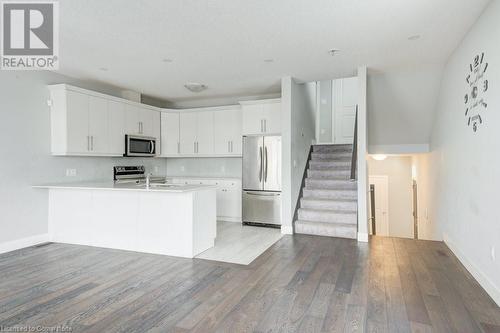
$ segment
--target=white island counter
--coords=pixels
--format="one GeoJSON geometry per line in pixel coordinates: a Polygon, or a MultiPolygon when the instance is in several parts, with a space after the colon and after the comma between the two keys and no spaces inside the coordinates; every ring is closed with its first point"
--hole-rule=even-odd
{"type": "Polygon", "coordinates": [[[216,234],[216,190],[214,186],[198,185],[153,185],[147,189],[145,185],[129,184],[110,183],[81,183],[41,185],[34,188],[49,189],[49,233],[55,242],[94,246],[168,255],[191,258],[214,246],[216,234]]]}

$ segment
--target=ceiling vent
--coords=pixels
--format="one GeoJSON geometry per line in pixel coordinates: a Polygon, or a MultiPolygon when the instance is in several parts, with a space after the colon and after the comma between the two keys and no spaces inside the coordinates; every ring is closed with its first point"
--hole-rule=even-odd
{"type": "Polygon", "coordinates": [[[209,88],[205,85],[200,83],[188,83],[184,85],[185,88],[192,92],[197,93],[201,92],[209,88]]]}

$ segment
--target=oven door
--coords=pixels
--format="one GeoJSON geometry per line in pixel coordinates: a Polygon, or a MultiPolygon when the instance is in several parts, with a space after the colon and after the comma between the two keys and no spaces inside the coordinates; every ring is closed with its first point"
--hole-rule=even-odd
{"type": "Polygon", "coordinates": [[[131,135],[125,135],[125,152],[124,156],[137,157],[154,157],[156,154],[156,138],[150,137],[131,135]]]}

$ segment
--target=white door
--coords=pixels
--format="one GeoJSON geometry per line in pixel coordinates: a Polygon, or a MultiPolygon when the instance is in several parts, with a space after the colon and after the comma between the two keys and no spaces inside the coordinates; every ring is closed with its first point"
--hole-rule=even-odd
{"type": "Polygon", "coordinates": [[[250,104],[248,105],[242,105],[242,110],[243,114],[242,119],[242,129],[243,135],[249,135],[260,134],[264,133],[263,122],[264,117],[263,110],[263,104],[250,104]]]}
{"type": "Polygon", "coordinates": [[[90,153],[89,121],[89,96],[81,93],[71,91],[67,91],[67,147],[66,151],[69,153],[90,153]]]}
{"type": "Polygon", "coordinates": [[[196,149],[197,154],[214,154],[214,112],[197,112],[197,131],[196,140],[197,144],[196,149]]]}
{"type": "MultiPolygon", "coordinates": [[[[369,181],[370,185],[374,185],[374,191],[369,193],[374,193],[375,201],[375,214],[372,213],[370,208],[370,216],[375,216],[375,227],[376,235],[381,236],[390,236],[389,224],[388,205],[388,176],[375,176],[369,175],[369,181]]],[[[372,200],[371,194],[369,199],[372,200]]]]}
{"type": "Polygon", "coordinates": [[[115,155],[123,155],[125,151],[125,105],[120,102],[108,100],[108,127],[109,149],[109,153],[115,155]]]}
{"type": "Polygon", "coordinates": [[[139,116],[139,120],[141,132],[141,135],[152,137],[156,137],[153,129],[154,127],[154,119],[153,119],[156,113],[155,111],[152,111],[148,109],[142,108],[140,113],[139,116]]]}
{"type": "Polygon", "coordinates": [[[89,96],[89,124],[90,146],[92,153],[103,154],[109,153],[108,152],[109,145],[108,140],[108,124],[107,101],[106,99],[92,96],[89,96]]]}
{"type": "Polygon", "coordinates": [[[334,110],[333,115],[334,143],[337,144],[353,144],[354,130],[356,114],[356,106],[358,102],[358,84],[357,77],[353,77],[351,78],[340,79],[334,81],[332,94],[333,98],[333,106],[334,110]]]}
{"type": "Polygon", "coordinates": [[[181,154],[193,154],[195,153],[197,121],[197,114],[193,112],[188,112],[184,113],[180,112],[180,150],[181,154]]]}
{"type": "Polygon", "coordinates": [[[179,125],[180,118],[178,113],[161,113],[161,143],[162,155],[166,156],[177,155],[180,153],[180,146],[179,148],[180,140],[179,136],[180,134],[179,125]]]}
{"type": "Polygon", "coordinates": [[[263,109],[264,127],[264,132],[267,134],[281,134],[281,102],[273,102],[271,103],[266,103],[262,105],[263,109]]]}
{"type": "Polygon", "coordinates": [[[232,124],[230,130],[229,128],[231,134],[230,138],[231,144],[231,153],[234,155],[242,155],[242,112],[240,108],[236,110],[232,110],[232,124]]]}
{"type": "Polygon", "coordinates": [[[126,134],[133,134],[137,135],[141,134],[140,117],[140,115],[141,109],[133,105],[127,104],[125,104],[125,124],[126,134]]]}

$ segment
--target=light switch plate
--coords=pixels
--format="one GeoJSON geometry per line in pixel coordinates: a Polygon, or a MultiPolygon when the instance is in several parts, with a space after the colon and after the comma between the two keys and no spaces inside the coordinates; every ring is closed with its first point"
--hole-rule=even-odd
{"type": "Polygon", "coordinates": [[[77,170],[75,169],[68,169],[70,168],[66,169],[66,176],[69,177],[75,177],[77,174],[77,170]]]}

